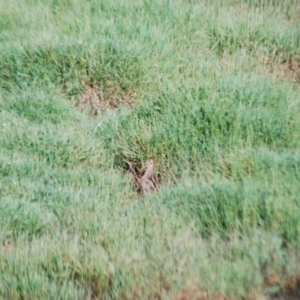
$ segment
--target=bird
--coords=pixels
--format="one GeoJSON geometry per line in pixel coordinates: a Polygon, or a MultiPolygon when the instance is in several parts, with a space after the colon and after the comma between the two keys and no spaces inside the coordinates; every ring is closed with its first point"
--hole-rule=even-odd
{"type": "Polygon", "coordinates": [[[154,166],[155,164],[154,159],[150,158],[146,161],[145,167],[145,171],[143,175],[141,177],[136,174],[136,172],[132,166],[132,162],[124,161],[128,164],[131,171],[134,176],[135,180],[140,187],[141,190],[144,195],[148,195],[154,192],[157,187],[157,182],[155,178],[154,171],[154,166]]]}
{"type": "Polygon", "coordinates": [[[140,184],[142,191],[144,195],[148,195],[154,192],[157,186],[157,183],[155,179],[154,172],[154,168],[155,162],[154,164],[154,159],[150,158],[151,159],[147,159],[146,164],[146,170],[144,174],[140,179],[140,184]]]}

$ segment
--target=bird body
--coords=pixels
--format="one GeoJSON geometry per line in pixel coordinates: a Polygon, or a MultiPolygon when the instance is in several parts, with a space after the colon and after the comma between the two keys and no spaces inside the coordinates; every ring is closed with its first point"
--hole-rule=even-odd
{"type": "Polygon", "coordinates": [[[157,185],[154,175],[154,160],[152,159],[148,159],[146,162],[146,170],[140,181],[141,188],[144,195],[147,195],[151,193],[155,190],[157,185]]]}

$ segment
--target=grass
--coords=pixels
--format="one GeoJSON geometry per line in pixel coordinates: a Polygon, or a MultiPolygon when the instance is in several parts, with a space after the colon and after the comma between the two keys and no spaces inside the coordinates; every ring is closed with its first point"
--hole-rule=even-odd
{"type": "Polygon", "coordinates": [[[298,299],[300,286],[300,104],[300,7],[297,1],[246,0],[190,1],[84,1],[74,0],[54,1],[34,0],[11,1],[5,0],[0,3],[0,272],[0,299],[195,299],[197,292],[207,293],[206,299],[298,299]],[[141,167],[150,156],[156,159],[160,188],[153,196],[143,197],[137,193],[126,160],[141,167]],[[103,102],[112,97],[119,107],[108,108],[95,118],[79,110],[77,104],[86,87],[99,87],[103,102]]]}

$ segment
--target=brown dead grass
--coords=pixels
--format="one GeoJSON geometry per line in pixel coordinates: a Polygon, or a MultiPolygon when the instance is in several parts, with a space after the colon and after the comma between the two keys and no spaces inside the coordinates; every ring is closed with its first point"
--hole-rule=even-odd
{"type": "Polygon", "coordinates": [[[196,289],[186,289],[177,293],[173,299],[174,300],[210,300],[208,299],[217,300],[230,300],[230,299],[222,294],[218,293],[214,294],[213,296],[209,296],[208,292],[196,289]]]}
{"type": "Polygon", "coordinates": [[[193,289],[189,290],[183,290],[176,294],[173,300],[208,300],[208,293],[205,291],[204,291],[193,289]]]}
{"type": "Polygon", "coordinates": [[[87,112],[90,116],[95,116],[108,110],[117,109],[120,105],[124,105],[132,107],[136,93],[132,91],[128,92],[128,91],[119,90],[113,87],[106,88],[104,90],[97,86],[85,86],[84,90],[78,102],[79,109],[83,112],[87,112]]]}
{"type": "Polygon", "coordinates": [[[146,296],[147,297],[141,295],[143,294],[138,290],[134,289],[129,292],[124,293],[122,294],[120,299],[131,300],[147,299],[148,300],[161,300],[165,299],[180,300],[230,300],[230,299],[221,294],[217,293],[212,297],[209,296],[207,292],[202,290],[196,289],[187,289],[180,291],[176,293],[170,298],[165,296],[161,291],[157,291],[150,294],[146,296]]]}
{"type": "Polygon", "coordinates": [[[270,57],[266,59],[265,66],[266,72],[272,74],[281,79],[289,79],[293,82],[298,83],[300,83],[300,62],[297,58],[292,58],[287,60],[283,58],[278,58],[280,59],[276,60],[270,57]]]}
{"type": "Polygon", "coordinates": [[[300,274],[296,275],[292,275],[288,276],[283,286],[280,291],[273,296],[272,299],[277,300],[299,300],[300,298],[300,274]]]}
{"type": "MultiPolygon", "coordinates": [[[[265,284],[268,289],[276,288],[279,290],[278,291],[270,294],[265,298],[262,299],[287,300],[299,300],[300,298],[300,274],[295,275],[295,274],[291,275],[293,274],[288,275],[283,273],[282,274],[273,272],[271,273],[266,275],[265,278],[265,284]]],[[[256,298],[253,298],[253,300],[256,300],[256,298]]]]}

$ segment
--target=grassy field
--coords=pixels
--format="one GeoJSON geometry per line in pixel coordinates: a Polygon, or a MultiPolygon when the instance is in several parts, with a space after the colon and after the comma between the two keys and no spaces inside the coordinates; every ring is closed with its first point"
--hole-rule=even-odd
{"type": "Polygon", "coordinates": [[[106,299],[235,300],[300,299],[300,4],[298,0],[114,0],[0,0],[0,299],[106,299]],[[149,156],[155,158],[159,189],[153,195],[144,197],[138,191],[126,160],[140,170],[149,156]],[[88,88],[96,91],[101,101],[99,114],[92,115],[93,104],[81,100],[88,88]]]}

